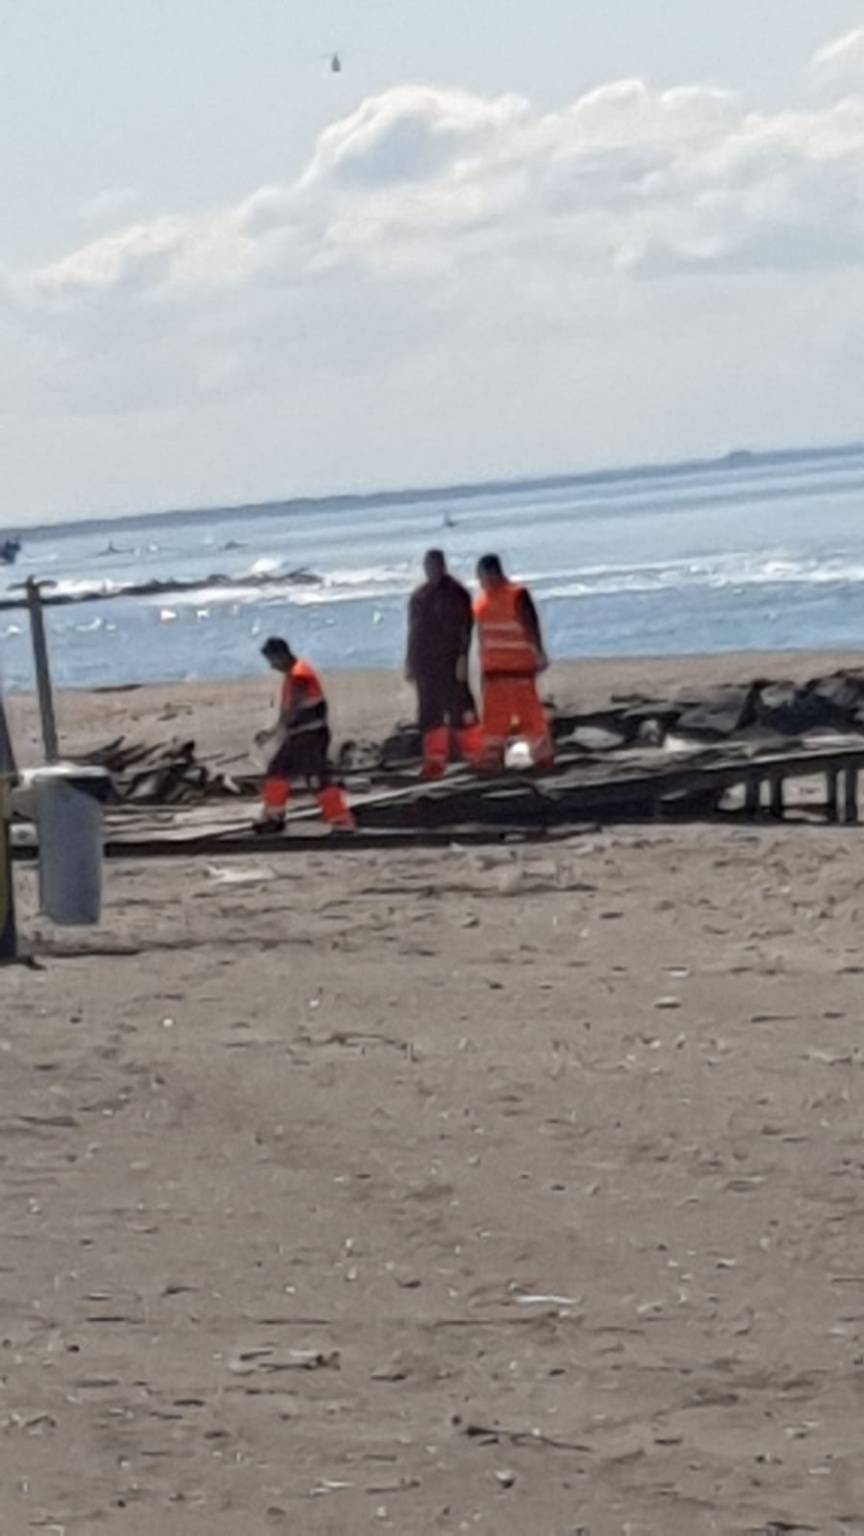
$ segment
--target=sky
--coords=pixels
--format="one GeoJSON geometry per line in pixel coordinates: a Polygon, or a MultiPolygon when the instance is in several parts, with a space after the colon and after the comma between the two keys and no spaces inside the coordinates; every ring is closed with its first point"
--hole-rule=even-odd
{"type": "Polygon", "coordinates": [[[864,434],[859,365],[864,347],[864,0],[406,0],[29,0],[0,0],[0,524],[553,472],[762,447],[841,441],[864,434]],[[345,64],[338,76],[327,65],[334,48],[345,64]]]}

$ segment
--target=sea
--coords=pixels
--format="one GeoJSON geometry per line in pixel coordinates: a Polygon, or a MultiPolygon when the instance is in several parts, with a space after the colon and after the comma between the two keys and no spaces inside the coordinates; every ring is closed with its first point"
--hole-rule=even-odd
{"type": "MultiPolygon", "coordinates": [[[[61,686],[104,687],[160,681],[238,678],[261,671],[260,645],[269,634],[282,635],[323,668],[399,667],[404,655],[406,602],[427,547],[444,547],[454,572],[470,584],[478,556],[497,551],[512,574],[530,585],[539,605],[551,657],[563,658],[864,646],[864,445],[767,453],[735,452],[719,460],[639,467],[528,481],[143,515],[20,529],[23,547],[16,565],[0,568],[0,602],[21,596],[16,585],[33,575],[57,593],[85,594],[94,601],[48,609],[47,624],[54,680],[61,686]],[[183,592],[129,596],[128,587],[152,580],[190,583],[183,592]]],[[[26,612],[0,609],[0,678],[9,689],[31,686],[31,655],[26,612]]]]}

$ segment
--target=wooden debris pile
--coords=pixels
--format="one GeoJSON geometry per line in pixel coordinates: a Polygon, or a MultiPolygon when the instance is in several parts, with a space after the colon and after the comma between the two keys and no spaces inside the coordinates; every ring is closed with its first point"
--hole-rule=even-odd
{"type": "MultiPolygon", "coordinates": [[[[807,745],[831,735],[864,739],[864,669],[840,672],[799,685],[761,680],[661,698],[636,695],[613,697],[607,707],[587,713],[554,709],[551,716],[560,770],[608,763],[620,754],[640,754],[642,770],[662,772],[664,754],[660,749],[680,743],[732,750],[778,750],[794,741],[807,745]]],[[[119,802],[143,805],[189,805],[220,798],[253,796],[260,791],[260,777],[247,766],[235,774],[224,760],[201,758],[192,739],[176,739],[155,745],[138,744],[121,737],[77,760],[105,767],[112,774],[119,802]]],[[[344,742],[335,763],[351,789],[353,775],[378,787],[400,788],[415,782],[423,745],[416,725],[401,722],[383,742],[364,740],[344,742]]],[[[537,816],[537,791],[524,779],[492,795],[487,784],[470,774],[458,793],[449,795],[447,808],[429,805],[427,812],[432,821],[477,812],[477,796],[510,819],[514,813],[537,816]]],[[[682,794],[690,811],[706,791],[694,785],[690,796],[682,794]]],[[[647,782],[642,788],[646,804],[654,794],[647,782]]]]}
{"type": "Polygon", "coordinates": [[[670,736],[688,741],[709,743],[730,742],[768,743],[819,734],[864,735],[864,669],[848,669],[800,683],[759,679],[744,684],[726,684],[695,692],[683,689],[671,697],[651,697],[637,694],[612,697],[609,706],[586,715],[555,710],[553,716],[554,735],[559,746],[579,748],[589,753],[603,753],[636,746],[660,746],[670,736]]]}
{"type": "Polygon", "coordinates": [[[198,757],[194,740],[174,740],[152,746],[129,742],[120,736],[105,746],[76,758],[81,763],[105,768],[112,776],[116,798],[121,803],[145,805],[174,805],[198,803],[207,799],[241,796],[256,793],[257,783],[252,775],[232,776],[214,764],[203,761],[198,757]]]}
{"type": "Polygon", "coordinates": [[[337,767],[342,773],[397,770],[419,765],[422,757],[422,739],[418,727],[413,723],[400,722],[382,743],[365,739],[344,741],[341,745],[337,755],[337,767]]]}
{"type": "MultiPolygon", "coordinates": [[[[800,684],[759,679],[743,684],[724,684],[698,691],[683,689],[671,697],[636,694],[613,696],[606,707],[587,712],[563,709],[551,703],[552,730],[558,748],[568,754],[601,756],[625,749],[661,747],[669,736],[706,744],[731,741],[761,744],[835,731],[845,735],[864,734],[864,669],[841,671],[800,684]]],[[[401,721],[384,741],[352,740],[342,744],[337,762],[342,772],[403,769],[421,762],[422,740],[415,724],[401,721]]]]}

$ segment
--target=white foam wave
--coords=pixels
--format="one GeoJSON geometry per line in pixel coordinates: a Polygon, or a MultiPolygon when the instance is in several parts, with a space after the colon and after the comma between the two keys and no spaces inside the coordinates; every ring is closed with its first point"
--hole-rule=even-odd
{"type": "Polygon", "coordinates": [[[72,597],[92,595],[110,597],[122,594],[125,586],[132,583],[120,583],[104,579],[86,578],[58,580],[50,589],[51,595],[72,597]]]}
{"type": "MultiPolygon", "coordinates": [[[[416,572],[411,565],[383,566],[338,569],[325,574],[318,583],[294,582],[286,575],[282,581],[276,578],[265,586],[245,583],[242,576],[230,585],[209,586],[204,584],[181,593],[170,593],[174,607],[191,606],[198,608],[206,606],[253,603],[263,605],[275,602],[305,606],[378,599],[391,595],[406,595],[416,583],[416,572]]],[[[162,599],[154,595],[149,601],[157,606],[162,599]]],[[[260,575],[266,573],[253,570],[252,574],[260,575]]]]}
{"type": "MultiPolygon", "coordinates": [[[[229,586],[209,587],[203,584],[183,592],[173,592],[169,593],[172,609],[191,608],[199,609],[220,604],[236,604],[261,600],[275,589],[256,586],[229,586]]],[[[150,605],[161,609],[165,601],[165,594],[151,595],[144,600],[150,605]]]]}
{"type": "Polygon", "coordinates": [[[843,557],[803,558],[772,552],[760,555],[734,555],[624,566],[588,567],[546,578],[539,574],[534,577],[543,597],[554,599],[635,594],[690,588],[726,589],[733,590],[746,587],[864,585],[864,563],[843,557]]]}
{"type": "Polygon", "coordinates": [[[281,559],[274,557],[262,556],[254,561],[247,574],[255,576],[263,576],[274,574],[282,569],[284,563],[281,559]]]}
{"type": "Polygon", "coordinates": [[[323,581],[326,589],[353,588],[360,586],[376,589],[391,588],[402,590],[407,586],[416,584],[417,576],[416,566],[407,563],[392,566],[386,565],[367,567],[336,569],[324,575],[323,581]]]}
{"type": "MultiPolygon", "coordinates": [[[[540,599],[555,600],[646,594],[692,589],[732,590],[754,587],[825,586],[864,586],[864,562],[850,554],[836,553],[808,557],[785,550],[772,549],[754,553],[742,551],[669,560],[622,563],[588,564],[567,570],[538,568],[518,572],[520,580],[530,584],[540,599]]],[[[187,591],[151,595],[143,600],[161,610],[167,600],[176,611],[192,607],[203,617],[202,610],[242,605],[266,607],[277,603],[306,607],[406,598],[418,580],[413,562],[337,568],[323,574],[318,582],[298,582],[273,570],[273,581],[260,582],[280,563],[265,556],[230,584],[210,585],[206,579],[187,591]]],[[[133,583],[86,578],[60,581],[54,590],[60,596],[120,597],[133,583]]]]}

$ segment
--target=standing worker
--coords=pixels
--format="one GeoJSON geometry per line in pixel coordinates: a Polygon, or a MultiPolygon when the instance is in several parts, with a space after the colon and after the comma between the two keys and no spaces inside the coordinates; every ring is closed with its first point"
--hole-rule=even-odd
{"type": "Polygon", "coordinates": [[[296,657],[285,639],[270,637],[262,648],[262,653],[273,670],[283,675],[279,717],[274,729],[259,734],[255,742],[259,747],[271,746],[275,749],[266,769],[262,818],[254,825],[260,833],[277,832],[284,829],[286,810],[295,777],[304,779],[314,791],[324,819],[333,826],[343,830],[353,830],[355,823],[343,789],[333,782],[329,761],[330,735],[327,703],[319,677],[309,663],[296,657]]]}
{"type": "Polygon", "coordinates": [[[483,746],[478,765],[487,771],[502,767],[508,740],[517,735],[527,742],[535,766],[549,766],[554,760],[554,750],[546,713],[537,688],[537,676],[548,667],[536,607],[527,589],[507,579],[499,555],[489,554],[479,560],[477,574],[481,589],[473,607],[478,631],[483,684],[483,746]]]}
{"type": "Polygon", "coordinates": [[[439,778],[447,768],[455,741],[463,756],[471,756],[477,749],[477,711],[468,683],[468,662],[473,626],[472,602],[468,591],[449,574],[444,553],[434,548],[424,556],[425,582],[413,592],[409,604],[406,679],[416,686],[418,697],[418,722],[423,744],[424,777],[439,778]]]}

